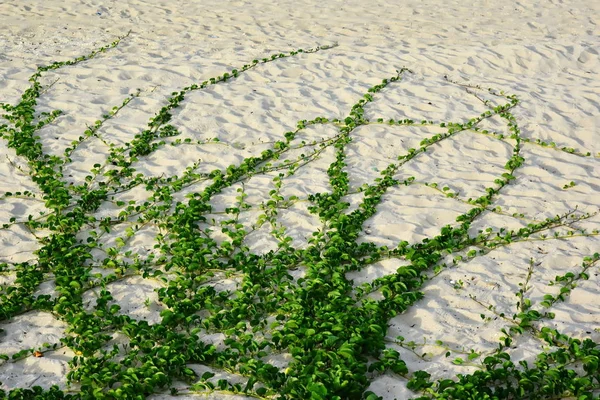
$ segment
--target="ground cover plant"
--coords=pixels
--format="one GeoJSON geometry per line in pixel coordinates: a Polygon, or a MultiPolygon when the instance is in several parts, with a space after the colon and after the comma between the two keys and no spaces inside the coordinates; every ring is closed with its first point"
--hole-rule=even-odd
{"type": "MultiPolygon", "coordinates": [[[[41,85],[44,75],[98,58],[118,45],[125,37],[88,55],[38,68],[17,104],[0,104],[3,111],[0,132],[3,142],[24,163],[15,164],[40,190],[5,193],[4,198],[33,199],[44,203],[47,212],[1,222],[4,231],[18,224],[30,231],[41,245],[33,261],[0,265],[1,273],[17,273],[15,283],[0,288],[0,318],[7,321],[34,310],[46,312],[68,325],[61,341],[1,356],[8,363],[67,347],[74,352],[68,375],[69,388],[21,389],[0,392],[0,398],[140,399],[157,392],[238,394],[261,399],[378,399],[368,388],[374,378],[385,373],[402,377],[418,399],[598,399],[600,345],[589,339],[572,338],[550,327],[554,305],[567,301],[570,293],[597,268],[600,254],[591,254],[570,272],[556,277],[543,301],[536,305],[529,297],[530,280],[537,267],[532,257],[527,276],[515,298],[516,312],[510,316],[473,297],[473,304],[482,306],[482,323],[494,316],[506,324],[497,348],[487,354],[470,351],[452,361],[478,367],[475,372],[441,380],[424,371],[409,370],[397,347],[418,352],[418,346],[399,337],[391,343],[386,334],[390,319],[412,307],[418,307],[428,280],[444,271],[449,263],[457,265],[513,244],[536,240],[562,240],[599,234],[577,228],[577,223],[595,215],[574,210],[539,222],[524,215],[511,215],[531,222],[517,231],[493,226],[472,235],[469,228],[486,213],[505,214],[495,203],[517,178],[525,160],[522,150],[526,144],[591,158],[589,152],[523,139],[514,111],[520,99],[505,92],[454,82],[489,108],[465,122],[378,118],[367,118],[364,111],[380,94],[413,72],[405,68],[368,89],[341,120],[324,116],[301,121],[269,149],[220,171],[198,172],[198,162],[176,176],[144,176],[136,170],[137,163],[165,146],[197,145],[199,154],[215,141],[182,140],[172,115],[190,93],[235,80],[245,72],[292,57],[330,49],[326,46],[271,55],[174,92],[134,139],[120,146],[102,138],[103,125],[137,100],[140,91],[134,91],[91,126],[59,156],[44,152],[39,133],[61,117],[61,111],[37,112],[37,100],[52,88],[41,85]],[[437,183],[397,178],[398,172],[437,145],[467,132],[480,134],[513,146],[502,172],[480,198],[463,199],[448,187],[439,188],[437,183]],[[365,222],[374,215],[389,189],[423,184],[436,193],[468,205],[470,209],[436,235],[416,243],[400,242],[393,249],[364,240],[365,222]],[[402,152],[374,181],[363,185],[358,193],[351,192],[345,153],[357,128],[378,124],[399,129],[416,126],[444,129],[423,139],[418,147],[402,152]],[[112,302],[110,285],[134,276],[160,281],[158,300],[163,307],[157,324],[137,319],[120,312],[120,306],[112,302]],[[335,159],[327,171],[331,189],[302,198],[280,194],[288,178],[313,163],[326,149],[335,149],[335,159]],[[309,210],[321,220],[305,248],[297,248],[278,217],[297,202],[310,202],[309,210]],[[70,183],[63,173],[82,144],[95,137],[109,148],[105,162],[94,164],[83,182],[70,183]],[[393,273],[357,286],[347,275],[388,258],[407,261],[393,273]],[[546,344],[533,364],[513,361],[507,349],[523,334],[546,344]],[[244,183],[258,175],[272,176],[274,186],[268,202],[248,204],[244,183]],[[146,226],[156,226],[155,253],[144,256],[121,250],[146,226]],[[277,242],[277,248],[264,254],[254,254],[245,241],[252,231],[266,226],[277,242]],[[220,220],[213,220],[214,197],[234,187],[237,201],[228,205],[220,220]],[[338,134],[320,141],[304,141],[303,132],[319,124],[334,127],[338,134]],[[504,120],[509,134],[482,129],[481,123],[496,116],[504,120]],[[143,188],[148,197],[143,201],[121,201],[118,195],[143,188]],[[225,277],[238,279],[236,289],[220,291],[214,282],[225,277]],[[288,354],[290,362],[282,369],[266,361],[273,354],[288,354]],[[261,214],[250,229],[240,221],[249,210],[261,214]],[[52,279],[56,295],[36,293],[40,285],[52,279]],[[107,203],[117,208],[113,216],[97,217],[96,212],[107,203]],[[92,309],[85,308],[83,297],[92,289],[98,294],[92,309]],[[114,231],[121,232],[111,247],[103,246],[102,237],[114,231]],[[215,332],[225,336],[221,347],[204,339],[215,332]],[[115,332],[126,338],[125,345],[111,345],[115,332]],[[348,195],[361,195],[359,206],[351,208],[348,195]],[[190,365],[210,366],[211,370],[198,375],[190,365]],[[175,201],[177,193],[189,189],[185,201],[175,201]],[[186,382],[186,390],[176,389],[173,382],[186,382]],[[226,372],[230,378],[217,378],[214,371],[226,372]],[[226,238],[217,240],[213,232],[220,231],[226,238]]],[[[574,188],[576,182],[567,182],[562,189],[574,188]]],[[[448,355],[460,352],[449,348],[448,355]]]]}

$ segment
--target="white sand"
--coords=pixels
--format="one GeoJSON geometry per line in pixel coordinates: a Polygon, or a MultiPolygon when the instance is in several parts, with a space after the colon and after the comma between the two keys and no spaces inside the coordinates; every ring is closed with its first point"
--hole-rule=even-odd
{"type": "MultiPolygon", "coordinates": [[[[204,146],[202,173],[240,162],[244,157],[259,154],[300,120],[323,116],[342,119],[367,88],[405,66],[415,72],[381,94],[367,108],[367,117],[461,122],[486,110],[483,104],[443,78],[478,84],[518,95],[522,102],[514,112],[524,137],[555,142],[558,147],[572,147],[594,156],[585,158],[527,144],[522,149],[526,162],[495,204],[510,214],[518,211],[539,221],[578,207],[581,212],[596,212],[600,205],[600,2],[577,0],[538,2],[477,2],[428,0],[390,1],[233,1],[5,0],[0,3],[0,101],[15,103],[36,66],[85,54],[131,29],[131,36],[103,57],[50,74],[45,83],[61,78],[39,101],[41,111],[60,108],[66,114],[41,132],[46,151],[59,154],[95,120],[139,87],[142,96],[103,128],[102,137],[116,144],[131,140],[173,90],[201,81],[271,53],[338,43],[335,49],[269,63],[230,82],[192,93],[175,113],[173,122],[187,138],[199,139],[218,138],[225,144],[204,146]],[[561,188],[572,180],[577,186],[567,190],[561,188]]],[[[468,298],[470,293],[510,315],[515,311],[517,285],[524,280],[530,257],[540,264],[532,278],[534,302],[550,290],[546,282],[578,265],[582,258],[600,250],[600,239],[594,238],[515,244],[445,271],[424,286],[425,299],[391,321],[389,337],[401,336],[419,343],[441,340],[451,347],[491,351],[496,345],[503,323],[498,320],[483,324],[479,315],[486,310],[468,298]],[[462,280],[462,290],[452,288],[462,280]]],[[[398,176],[449,187],[464,199],[479,196],[501,173],[512,150],[510,144],[473,133],[465,133],[439,145],[402,169],[398,176]]],[[[422,185],[389,189],[376,215],[367,222],[370,240],[393,247],[401,240],[414,242],[434,234],[470,207],[422,185]]],[[[371,181],[403,150],[416,146],[429,129],[370,126],[357,129],[348,148],[348,170],[354,188],[371,181]]],[[[562,332],[600,340],[600,288],[597,267],[565,303],[557,305],[554,323],[562,332]]],[[[60,349],[0,366],[0,388],[64,385],[69,349],[60,349]]],[[[10,354],[61,338],[65,324],[39,312],[32,312],[0,324],[0,353],[10,354]]],[[[162,305],[155,303],[157,282],[134,278],[109,287],[124,313],[156,323],[162,305]]],[[[160,150],[137,165],[147,175],[175,175],[198,160],[197,147],[184,146],[160,150]]],[[[303,196],[328,189],[326,170],[334,155],[328,150],[320,160],[288,179],[281,194],[303,196]]],[[[33,259],[37,242],[25,229],[0,230],[0,262],[19,262],[33,259]]],[[[416,351],[430,354],[425,361],[400,348],[410,370],[425,369],[438,378],[472,370],[452,365],[440,347],[426,346],[416,351]]],[[[279,218],[299,247],[319,223],[300,202],[279,218]]],[[[6,159],[19,163],[13,152],[0,145],[0,192],[38,189],[6,159]]],[[[92,163],[103,161],[107,148],[97,141],[88,141],[74,155],[68,178],[80,182],[92,163]]],[[[34,200],[13,199],[0,201],[0,223],[39,212],[44,205],[34,200]]],[[[375,380],[370,389],[387,399],[411,397],[403,380],[386,375],[375,380]]],[[[256,176],[245,184],[249,204],[258,204],[267,198],[272,177],[256,176]]],[[[400,262],[378,263],[351,277],[358,284],[395,271],[400,262]]],[[[472,231],[489,226],[522,227],[523,220],[487,212],[472,231]]],[[[144,255],[152,248],[155,232],[149,229],[139,232],[127,248],[144,255]]],[[[255,251],[267,251],[276,244],[266,228],[251,235],[248,242],[255,251]]],[[[539,342],[522,339],[514,358],[527,360],[539,350],[539,342]]],[[[331,126],[306,129],[305,137],[324,138],[337,134],[331,126]]],[[[213,204],[230,204],[236,194],[235,187],[218,196],[213,204]]],[[[600,228],[600,216],[578,224],[590,230],[600,228]]],[[[243,216],[248,227],[259,216],[255,211],[243,216]]],[[[495,119],[484,123],[490,129],[506,129],[495,119]]],[[[15,276],[0,276],[0,285],[10,285],[15,276]]],[[[235,287],[235,279],[218,283],[224,287],[235,287]]],[[[53,293],[51,281],[39,293],[53,293]]],[[[89,292],[85,300],[91,302],[96,294],[89,292]]],[[[154,399],[171,399],[167,394],[154,399]]],[[[100,213],[111,214],[106,206],[100,213]]]]}

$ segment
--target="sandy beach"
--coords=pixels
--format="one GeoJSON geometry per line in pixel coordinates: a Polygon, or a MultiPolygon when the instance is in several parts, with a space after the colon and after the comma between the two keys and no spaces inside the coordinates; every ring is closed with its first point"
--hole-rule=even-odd
{"type": "MultiPolygon", "coordinates": [[[[353,244],[372,244],[382,258],[369,262],[350,254],[359,267],[344,268],[344,282],[355,288],[368,285],[366,297],[383,304],[389,296],[378,282],[415,263],[404,253],[387,253],[401,244],[425,244],[474,209],[481,209],[464,234],[473,239],[490,229],[494,236],[433,254],[440,257],[421,272],[420,298],[387,320],[385,348],[397,350],[409,373],[369,372],[364,389],[385,400],[409,399],[432,394],[406,386],[416,371],[427,371],[435,381],[481,370],[481,360],[496,350],[522,312],[545,309],[541,304],[570,284],[568,296],[551,302],[553,317],[542,317],[505,347],[516,365],[553,348],[538,337],[544,326],[575,338],[600,342],[600,272],[594,256],[600,249],[600,2],[574,0],[538,2],[384,1],[227,1],[7,0],[0,2],[0,104],[18,105],[38,67],[82,57],[122,37],[119,44],[85,61],[44,72],[35,109],[37,122],[56,109],[62,112],[34,131],[42,153],[67,158],[58,177],[72,197],[58,214],[72,212],[81,196],[74,188],[85,184],[90,191],[113,187],[107,171],[119,171],[128,156],[135,174],[122,180],[111,195],[81,214],[94,219],[80,223],[69,246],[96,243],[80,266],[68,265],[72,248],[59,261],[39,261],[54,238],[65,238],[71,231],[58,225],[31,225],[30,217],[43,222],[57,210],[48,202],[54,190],[44,191],[33,178],[40,170],[5,130],[0,148],[0,274],[0,361],[0,390],[55,386],[72,394],[82,391],[81,379],[68,380],[66,375],[104,352],[104,361],[142,369],[128,325],[141,329],[166,322],[178,289],[182,300],[196,301],[186,263],[167,269],[154,266],[179,256],[183,216],[175,208],[215,185],[214,170],[226,171],[277,147],[290,131],[296,135],[263,171],[237,177],[210,196],[202,217],[195,220],[198,236],[215,242],[206,255],[244,231],[236,251],[214,255],[215,260],[233,260],[237,250],[267,263],[315,247],[311,257],[325,257],[329,236],[315,246],[313,232],[342,232],[341,222],[323,217],[333,205],[321,207],[310,195],[336,192],[331,173],[342,142],[347,185],[337,203],[349,203],[343,214],[367,209],[361,206],[392,164],[394,182],[377,197],[376,211],[363,219],[353,244]],[[76,329],[85,317],[98,318],[99,334],[108,335],[88,356],[77,341],[87,333],[76,329]],[[179,90],[201,83],[170,110],[168,122],[178,135],[147,125],[179,90]],[[198,175],[172,192],[160,217],[139,220],[163,200],[152,196],[158,186],[175,187],[170,177],[184,178],[186,173],[198,175]],[[148,152],[129,153],[145,128],[161,143],[148,152]],[[126,322],[102,315],[112,304],[120,307],[112,314],[131,317],[126,322]],[[88,275],[71,285],[69,273],[78,267],[88,275]],[[234,75],[213,85],[210,80],[234,69],[234,75]],[[364,116],[350,114],[364,98],[364,116]],[[493,244],[512,230],[511,243],[493,244]],[[121,214],[128,204],[142,208],[121,214]],[[275,53],[286,57],[261,62],[275,53]],[[508,169],[507,161],[515,159],[519,165],[508,169]]],[[[166,386],[153,383],[143,396],[155,400],[209,398],[276,398],[278,390],[262,374],[256,386],[269,389],[264,397],[227,390],[201,390],[175,373],[166,386]]],[[[242,267],[213,271],[196,289],[196,295],[207,288],[235,300],[244,297],[251,274],[242,267]]],[[[246,385],[250,374],[218,366],[220,361],[200,362],[191,358],[180,362],[194,373],[192,380],[246,385]],[[217,375],[202,380],[207,371],[217,375]]],[[[199,340],[225,354],[232,349],[232,329],[197,324],[199,340]]],[[[290,350],[269,348],[250,356],[284,371],[299,371],[290,350]]],[[[320,273],[306,259],[288,269],[292,294],[320,273]]],[[[213,317],[215,298],[187,316],[213,317]]],[[[253,331],[255,340],[271,340],[277,328],[253,331]]],[[[3,118],[0,126],[19,128],[19,119],[3,118]]],[[[185,337],[193,327],[180,324],[171,329],[185,337]]],[[[361,291],[339,294],[360,304],[361,291]]],[[[265,311],[262,319],[274,324],[277,312],[265,311]]],[[[114,391],[126,383],[114,369],[115,378],[114,391]]],[[[77,224],[76,217],[68,216],[64,224],[77,224]]],[[[310,398],[286,392],[286,398],[310,398]]]]}

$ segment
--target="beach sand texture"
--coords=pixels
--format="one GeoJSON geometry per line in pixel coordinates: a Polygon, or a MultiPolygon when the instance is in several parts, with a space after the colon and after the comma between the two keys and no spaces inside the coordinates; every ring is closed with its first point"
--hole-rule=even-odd
{"type": "MultiPolygon", "coordinates": [[[[508,323],[486,308],[487,304],[510,317],[516,312],[517,293],[534,262],[527,293],[537,308],[544,295],[558,291],[547,284],[558,275],[577,270],[583,258],[600,251],[600,238],[593,233],[600,223],[600,147],[600,2],[577,0],[539,2],[389,1],[229,1],[5,0],[0,3],[0,102],[14,105],[29,86],[28,80],[38,66],[82,56],[132,31],[118,46],[88,61],[49,72],[40,79],[46,90],[38,100],[38,112],[62,109],[63,114],[38,132],[45,153],[60,155],[98,119],[139,89],[139,95],[100,128],[98,138],[87,139],[74,151],[62,174],[68,183],[82,184],[93,165],[105,163],[110,143],[120,147],[135,138],[173,92],[273,54],[323,46],[335,47],[261,64],[234,79],[187,94],[170,121],[182,134],[165,140],[217,141],[199,145],[164,146],[135,163],[135,169],[147,178],[180,175],[198,160],[197,173],[223,170],[271,148],[301,121],[321,117],[344,120],[369,88],[407,68],[400,81],[391,83],[364,107],[366,119],[432,121],[434,125],[394,126],[373,123],[356,128],[345,150],[350,192],[344,199],[354,211],[364,196],[357,189],[374,181],[388,165],[432,135],[449,132],[439,122],[465,123],[507,100],[487,93],[487,87],[518,96],[520,103],[511,111],[521,131],[523,164],[485,212],[470,227],[471,236],[488,227],[514,229],[573,211],[593,215],[572,225],[543,233],[587,231],[570,238],[518,242],[467,260],[470,248],[441,260],[448,265],[437,274],[430,269],[421,300],[389,321],[388,346],[399,351],[410,371],[425,370],[438,380],[476,371],[476,367],[452,364],[458,352],[446,358],[446,348],[493,352],[508,323]],[[416,344],[415,352],[391,342],[399,335],[416,344]],[[456,265],[451,261],[459,254],[466,259],[456,265]]],[[[491,134],[467,130],[442,141],[400,167],[393,177],[401,181],[414,178],[414,184],[389,187],[375,213],[365,223],[358,241],[394,248],[403,240],[414,244],[438,234],[441,228],[476,206],[466,201],[483,196],[503,172],[515,144],[504,120],[497,115],[477,125],[491,134]]],[[[332,145],[282,183],[281,197],[297,196],[300,200],[276,216],[297,249],[307,247],[310,234],[323,224],[309,209],[308,195],[332,190],[326,173],[336,154],[332,145]]],[[[554,305],[555,318],[542,323],[572,336],[600,341],[600,272],[596,264],[567,299],[554,305]]],[[[67,346],[0,364],[0,389],[59,386],[66,389],[68,364],[75,354],[67,346]]],[[[40,349],[69,335],[68,324],[48,312],[34,310],[0,321],[0,354],[12,355],[26,349],[40,349]]],[[[49,211],[42,200],[5,196],[6,192],[41,192],[28,174],[27,162],[3,141],[0,150],[0,224],[49,211]]],[[[166,284],[134,274],[106,286],[122,314],[157,325],[165,308],[156,293],[166,284]]],[[[9,263],[0,276],[2,294],[16,283],[15,264],[34,261],[41,242],[21,223],[0,230],[0,262],[9,263]]],[[[239,222],[249,231],[257,222],[278,172],[255,175],[242,184],[252,209],[241,213],[239,222]]],[[[419,394],[406,389],[406,379],[387,373],[373,376],[369,389],[386,400],[412,398],[419,394]]],[[[390,258],[346,274],[357,286],[392,273],[410,261],[390,258]]],[[[153,253],[158,228],[149,223],[137,231],[119,251],[119,260],[127,250],[144,258],[153,253]]],[[[237,197],[241,182],[214,196],[207,219],[218,226],[237,197]]],[[[279,246],[268,223],[245,237],[251,251],[263,255],[279,246]]],[[[120,210],[115,201],[145,201],[149,193],[139,187],[102,204],[94,214],[95,218],[116,217],[120,210]]],[[[524,333],[509,350],[514,359],[532,361],[544,343],[524,333]]],[[[332,139],[340,133],[337,126],[324,124],[304,129],[291,144],[332,139]]],[[[107,248],[117,246],[130,224],[121,224],[98,240],[107,248]]],[[[222,275],[212,283],[216,291],[236,290],[241,279],[222,275]]],[[[34,294],[58,296],[52,273],[47,275],[34,294]]],[[[82,294],[85,311],[93,312],[101,288],[91,289],[82,294]]],[[[176,201],[187,201],[185,195],[208,187],[209,179],[176,193],[176,201]]],[[[284,370],[292,357],[284,353],[263,358],[284,370]]],[[[225,349],[223,333],[210,333],[200,339],[225,349]]],[[[113,332],[107,348],[130,341],[123,332],[113,332]]],[[[91,264],[98,265],[107,254],[94,250],[91,264]]],[[[211,368],[198,364],[188,365],[200,375],[211,368]]],[[[303,148],[280,158],[279,163],[298,157],[303,148]]],[[[154,394],[153,399],[175,399],[167,392],[154,394]]],[[[228,237],[215,229],[214,239],[220,242],[228,237]]],[[[110,274],[109,268],[95,268],[92,273],[110,274]]],[[[184,393],[189,384],[174,382],[184,393]]],[[[219,370],[215,379],[229,375],[219,370]]],[[[49,232],[34,232],[40,239],[49,232]]]]}

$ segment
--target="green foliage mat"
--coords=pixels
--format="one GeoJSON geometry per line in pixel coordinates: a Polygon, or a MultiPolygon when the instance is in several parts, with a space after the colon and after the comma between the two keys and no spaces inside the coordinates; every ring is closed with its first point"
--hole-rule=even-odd
{"type": "MultiPolygon", "coordinates": [[[[591,399],[600,387],[599,346],[592,341],[569,338],[543,324],[552,317],[551,307],[565,298],[599,261],[598,253],[586,258],[580,268],[556,278],[559,294],[548,294],[538,306],[527,298],[532,270],[517,295],[518,311],[514,316],[499,315],[507,324],[497,348],[488,354],[468,353],[466,360],[455,358],[454,363],[478,366],[477,372],[437,381],[424,371],[411,371],[386,337],[389,320],[415,304],[424,296],[420,290],[430,277],[443,271],[445,256],[454,255],[456,264],[519,241],[564,239],[599,234],[575,230],[572,225],[591,216],[574,211],[514,231],[491,227],[471,237],[469,229],[484,213],[500,212],[494,204],[506,186],[511,185],[524,161],[521,150],[524,143],[513,109],[519,105],[518,97],[494,90],[462,85],[489,109],[463,123],[365,118],[365,107],[390,85],[398,85],[407,68],[371,87],[342,120],[324,117],[298,121],[296,130],[284,133],[271,148],[226,169],[200,174],[196,163],[174,177],[145,177],[137,172],[135,163],[167,145],[166,139],[181,134],[171,122],[172,114],[191,92],[229,81],[264,64],[328,49],[324,47],[272,55],[174,93],[133,141],[120,145],[106,142],[110,150],[104,163],[94,165],[83,182],[68,185],[62,172],[82,143],[93,137],[102,140],[103,124],[139,98],[136,91],[101,118],[59,156],[45,154],[38,132],[61,117],[61,111],[36,112],[37,100],[46,90],[39,81],[43,74],[96,58],[118,45],[120,40],[78,59],[38,68],[17,105],[0,104],[4,111],[0,134],[8,147],[27,163],[28,173],[40,192],[7,193],[4,197],[37,198],[45,203],[48,213],[5,222],[3,230],[19,223],[33,233],[44,231],[35,261],[0,265],[2,273],[16,272],[17,281],[0,292],[0,316],[4,321],[33,310],[45,311],[69,326],[60,342],[2,357],[15,361],[67,346],[74,352],[67,379],[72,389],[15,389],[0,394],[0,398],[142,399],[153,393],[176,392],[173,382],[187,382],[186,393],[238,393],[261,399],[378,399],[368,388],[373,379],[384,373],[400,375],[420,399],[591,399]],[[413,177],[402,181],[394,178],[406,163],[416,162],[428,149],[465,132],[473,132],[514,145],[504,171],[480,198],[464,200],[470,209],[435,235],[417,243],[400,242],[394,249],[357,241],[389,188],[419,184],[413,177]],[[350,194],[349,175],[346,169],[346,149],[357,127],[377,124],[396,127],[415,126],[444,128],[390,163],[375,181],[361,186],[362,201],[352,212],[344,197],[350,194]],[[133,276],[162,281],[157,297],[163,306],[160,323],[153,324],[121,314],[119,305],[112,304],[109,284],[133,276]],[[335,159],[327,171],[331,191],[310,194],[306,199],[280,195],[286,179],[315,160],[329,147],[335,150],[335,159]],[[322,226],[314,231],[306,248],[296,249],[277,216],[298,201],[310,201],[309,211],[320,219],[322,226]],[[277,250],[255,255],[244,242],[250,232],[240,222],[240,216],[250,208],[262,213],[254,229],[267,225],[277,242],[277,250]],[[215,225],[228,239],[218,242],[201,226],[212,209],[215,196],[237,184],[237,201],[227,206],[224,219],[215,225]],[[518,335],[530,335],[547,344],[533,364],[514,363],[505,350],[518,335]],[[394,272],[357,287],[346,275],[385,259],[401,259],[408,263],[394,272]],[[247,204],[243,183],[257,175],[276,172],[270,200],[260,205],[247,204]],[[156,239],[157,255],[121,254],[121,250],[141,228],[154,224],[160,232],[156,239]],[[112,202],[122,209],[117,217],[96,218],[94,213],[116,195],[143,187],[150,194],[144,202],[112,202]],[[299,133],[314,125],[329,125],[338,130],[333,138],[307,143],[298,139],[299,133]],[[481,129],[480,122],[497,115],[504,120],[511,136],[481,129]],[[219,290],[208,284],[216,275],[240,278],[236,291],[219,290]],[[288,353],[291,361],[285,370],[266,363],[265,356],[288,353]],[[127,225],[113,247],[101,248],[100,237],[127,225]],[[200,364],[238,378],[217,379],[212,371],[198,376],[190,365],[200,364]],[[57,296],[35,294],[39,285],[50,277],[55,280],[57,296]],[[82,295],[94,287],[99,293],[92,311],[84,309],[82,295]],[[202,340],[206,334],[223,333],[225,340],[221,349],[202,340]],[[204,188],[186,195],[186,202],[174,201],[176,193],[202,183],[204,188]],[[126,345],[107,346],[116,331],[128,339],[126,345]],[[93,261],[92,251],[100,249],[106,254],[99,264],[93,261]],[[305,151],[298,157],[287,157],[299,148],[305,151]],[[93,273],[94,268],[104,268],[108,274],[93,273]]],[[[429,186],[459,201],[456,194],[431,182],[429,186]]],[[[564,148],[556,150],[586,157],[591,154],[564,148]]],[[[167,143],[176,146],[190,144],[190,138],[167,143]]],[[[392,344],[415,349],[399,338],[392,344]]],[[[531,145],[557,147],[552,143],[536,142],[531,145]]]]}

